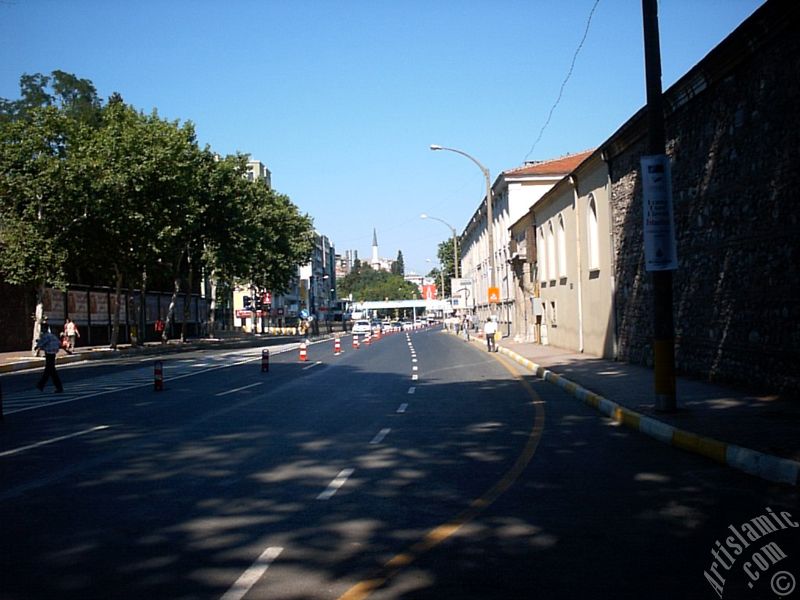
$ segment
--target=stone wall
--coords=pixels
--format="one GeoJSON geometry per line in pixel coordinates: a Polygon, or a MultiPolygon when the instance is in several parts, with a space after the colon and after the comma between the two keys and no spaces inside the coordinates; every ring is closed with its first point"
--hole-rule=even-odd
{"type": "MultiPolygon", "coordinates": [[[[800,391],[800,264],[798,213],[800,130],[800,41],[796,9],[786,9],[780,19],[768,20],[773,4],[755,15],[668,92],[667,151],[672,161],[673,193],[679,264],[673,282],[677,370],[717,380],[753,384],[773,390],[800,391]],[[703,81],[706,87],[692,97],[685,89],[703,81]]],[[[612,189],[611,198],[616,258],[617,295],[616,300],[620,359],[652,365],[652,276],[644,270],[642,243],[642,202],[638,160],[645,149],[643,114],[638,115],[617,133],[628,138],[624,144],[611,138],[608,148],[619,150],[610,157],[612,189]]]]}

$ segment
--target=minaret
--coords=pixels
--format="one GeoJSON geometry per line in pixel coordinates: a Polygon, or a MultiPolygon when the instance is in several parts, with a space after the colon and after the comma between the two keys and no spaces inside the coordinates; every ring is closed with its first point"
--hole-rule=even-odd
{"type": "Polygon", "coordinates": [[[378,246],[376,230],[373,229],[372,256],[371,261],[371,265],[374,269],[378,270],[380,267],[380,263],[378,251],[378,246]]]}

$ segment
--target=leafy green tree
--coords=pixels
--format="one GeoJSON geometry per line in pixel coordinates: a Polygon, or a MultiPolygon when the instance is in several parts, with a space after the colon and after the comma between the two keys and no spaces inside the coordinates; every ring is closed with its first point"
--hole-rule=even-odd
{"type": "Polygon", "coordinates": [[[438,244],[437,256],[441,264],[445,279],[445,290],[443,291],[444,295],[451,296],[451,278],[455,277],[453,245],[453,238],[449,238],[438,244]]]}
{"type": "Polygon", "coordinates": [[[51,75],[23,75],[20,79],[20,98],[14,101],[0,98],[0,273],[8,283],[33,287],[38,291],[31,348],[39,336],[43,320],[42,300],[45,283],[61,287],[66,286],[68,263],[81,252],[81,240],[66,233],[87,214],[84,199],[74,192],[69,175],[69,161],[72,149],[83,133],[96,123],[100,102],[91,83],[61,71],[56,71],[51,75]]]}
{"type": "Polygon", "coordinates": [[[410,299],[420,299],[420,293],[417,286],[404,280],[401,276],[384,271],[373,270],[369,265],[362,265],[358,271],[352,271],[338,283],[339,290],[344,297],[351,293],[355,302],[410,299]]]}
{"type": "Polygon", "coordinates": [[[0,98],[0,122],[28,118],[33,110],[44,107],[55,107],[67,117],[83,123],[96,124],[99,117],[101,103],[94,86],[88,79],[81,79],[72,74],[57,70],[48,75],[38,74],[23,74],[20,78],[20,98],[14,101],[0,98]]]}
{"type": "Polygon", "coordinates": [[[392,265],[391,272],[396,275],[403,277],[405,273],[404,262],[402,251],[399,250],[396,261],[392,265]]]}
{"type": "Polygon", "coordinates": [[[193,126],[163,121],[155,114],[143,115],[120,100],[115,100],[103,108],[101,124],[81,146],[75,160],[90,206],[86,226],[91,235],[86,242],[99,267],[113,274],[116,301],[113,319],[111,346],[115,347],[118,339],[122,287],[126,282],[131,288],[136,284],[145,285],[144,273],[160,268],[171,270],[174,280],[180,282],[180,269],[192,263],[188,255],[194,248],[202,200],[198,190],[202,156],[196,145],[193,126]]]}
{"type": "Polygon", "coordinates": [[[13,284],[33,287],[37,292],[37,299],[31,349],[39,335],[43,320],[43,296],[45,284],[49,283],[58,287],[66,286],[66,273],[69,257],[80,253],[80,240],[66,236],[64,232],[81,218],[84,209],[73,197],[64,182],[71,135],[76,127],[64,114],[51,107],[31,109],[24,118],[0,124],[0,272],[6,281],[13,284]]]}
{"type": "Polygon", "coordinates": [[[251,241],[251,250],[246,278],[260,289],[268,289],[278,292],[285,291],[291,279],[295,275],[297,265],[309,262],[312,256],[313,246],[313,223],[310,217],[302,214],[286,195],[280,194],[269,188],[262,181],[249,182],[252,189],[254,202],[249,214],[255,234],[251,241]]]}
{"type": "Polygon", "coordinates": [[[198,148],[193,124],[162,120],[156,112],[146,115],[137,111],[115,93],[103,107],[90,81],[56,70],[50,75],[22,75],[19,100],[0,100],[0,276],[9,283],[34,286],[39,292],[34,339],[38,337],[42,313],[41,298],[45,285],[66,286],[67,281],[81,280],[105,285],[112,279],[116,289],[111,345],[118,341],[122,287],[138,285],[143,291],[152,279],[160,285],[171,281],[174,290],[169,319],[179,291],[194,292],[201,272],[227,285],[240,281],[277,291],[285,290],[298,265],[309,261],[313,246],[313,223],[287,197],[245,177],[247,156],[239,155],[220,159],[207,148],[198,148]]]}

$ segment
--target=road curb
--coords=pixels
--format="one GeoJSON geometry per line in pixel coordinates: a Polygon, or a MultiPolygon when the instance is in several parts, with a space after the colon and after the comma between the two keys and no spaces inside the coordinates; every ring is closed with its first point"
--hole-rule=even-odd
{"type": "Polygon", "coordinates": [[[800,486],[800,462],[775,456],[680,429],[649,416],[639,413],[601,396],[562,376],[498,344],[498,350],[542,379],[559,387],[574,397],[602,413],[618,423],[671,446],[700,455],[730,467],[772,482],[787,484],[793,486],[800,486]]]}
{"type": "Polygon", "coordinates": [[[601,396],[558,374],[498,344],[499,351],[548,382],[556,385],[584,403],[598,410],[618,423],[666,444],[703,456],[730,467],[772,482],[783,483],[800,487],[800,462],[775,456],[680,429],[646,415],[639,413],[601,396]]]}

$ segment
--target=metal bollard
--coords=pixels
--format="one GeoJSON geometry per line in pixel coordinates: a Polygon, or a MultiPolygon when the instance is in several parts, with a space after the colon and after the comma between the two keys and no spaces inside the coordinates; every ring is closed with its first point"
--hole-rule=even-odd
{"type": "Polygon", "coordinates": [[[154,391],[163,391],[163,364],[161,360],[154,362],[154,391]]]}
{"type": "Polygon", "coordinates": [[[261,358],[261,372],[269,372],[269,350],[263,348],[261,358]]]}

